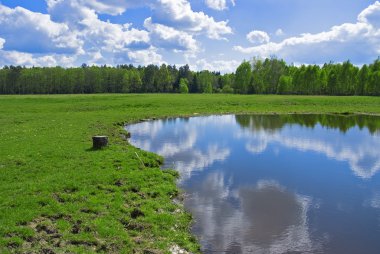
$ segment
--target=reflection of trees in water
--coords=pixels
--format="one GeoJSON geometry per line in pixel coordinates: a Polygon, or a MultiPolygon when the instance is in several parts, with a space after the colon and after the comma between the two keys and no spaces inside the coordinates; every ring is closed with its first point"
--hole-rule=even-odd
{"type": "Polygon", "coordinates": [[[269,131],[275,131],[281,129],[288,124],[297,124],[312,128],[318,124],[329,128],[338,129],[343,133],[347,132],[351,128],[358,126],[360,129],[367,128],[372,135],[376,132],[380,130],[380,117],[376,116],[362,115],[332,115],[327,114],[323,115],[303,114],[289,114],[287,115],[236,115],[236,121],[241,127],[248,128],[255,130],[263,129],[269,131]]]}

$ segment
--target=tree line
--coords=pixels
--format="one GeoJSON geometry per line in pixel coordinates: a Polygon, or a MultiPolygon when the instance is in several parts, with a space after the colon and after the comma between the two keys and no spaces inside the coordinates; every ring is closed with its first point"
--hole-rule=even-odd
{"type": "Polygon", "coordinates": [[[366,64],[360,67],[354,65],[349,61],[342,63],[327,63],[322,66],[316,65],[306,65],[296,66],[292,64],[288,64],[283,60],[274,57],[265,59],[254,58],[250,61],[243,61],[234,73],[223,74],[206,70],[200,71],[192,71],[187,64],[178,68],[174,65],[150,65],[146,66],[120,65],[115,67],[103,66],[88,66],[84,63],[81,67],[73,68],[51,67],[37,67],[27,68],[19,66],[4,66],[0,71],[0,94],[69,94],[92,93],[226,93],[249,94],[289,94],[312,95],[367,95],[376,96],[380,95],[380,58],[368,65],[366,64]]]}
{"type": "Polygon", "coordinates": [[[378,133],[380,130],[380,118],[368,115],[347,115],[325,114],[320,115],[310,114],[285,114],[281,115],[236,115],[235,118],[239,125],[244,128],[256,132],[259,130],[263,130],[274,131],[279,130],[290,124],[297,124],[305,127],[314,128],[317,124],[332,129],[338,129],[340,132],[345,133],[352,128],[357,127],[360,129],[367,129],[372,134],[378,133]]]}

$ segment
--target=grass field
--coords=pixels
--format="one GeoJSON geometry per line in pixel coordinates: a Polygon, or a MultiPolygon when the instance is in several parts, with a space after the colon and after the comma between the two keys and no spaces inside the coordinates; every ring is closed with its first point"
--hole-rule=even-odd
{"type": "Polygon", "coordinates": [[[159,156],[142,151],[129,145],[123,138],[123,124],[149,118],[201,114],[250,113],[361,113],[380,114],[380,97],[328,97],[272,96],[210,95],[162,95],[81,95],[27,96],[0,96],[0,253],[22,252],[29,253],[60,253],[64,252],[85,253],[97,252],[112,253],[166,253],[173,245],[196,253],[200,250],[196,240],[189,232],[191,216],[172,200],[181,196],[175,184],[177,173],[173,171],[162,171],[158,168],[162,160],[159,156]],[[99,151],[91,150],[91,137],[97,134],[109,135],[110,147],[99,151]]]}

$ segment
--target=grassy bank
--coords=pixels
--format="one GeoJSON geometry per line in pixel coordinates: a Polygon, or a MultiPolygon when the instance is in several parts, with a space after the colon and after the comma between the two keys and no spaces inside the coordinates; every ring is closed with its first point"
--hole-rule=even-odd
{"type": "Polygon", "coordinates": [[[236,95],[79,95],[45,96],[0,96],[0,253],[10,252],[61,253],[65,251],[79,253],[101,252],[110,253],[165,253],[174,245],[196,253],[200,247],[189,232],[191,218],[181,207],[171,201],[180,193],[175,184],[176,171],[161,171],[159,167],[162,157],[131,147],[123,138],[122,123],[146,118],[200,114],[241,113],[362,113],[380,114],[380,98],[370,97],[240,96],[236,95]],[[91,137],[97,133],[110,136],[110,147],[100,151],[91,151],[91,137]]]}

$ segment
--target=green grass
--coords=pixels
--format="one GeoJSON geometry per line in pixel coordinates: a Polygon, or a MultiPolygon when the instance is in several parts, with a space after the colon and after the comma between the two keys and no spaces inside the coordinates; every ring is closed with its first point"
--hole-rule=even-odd
{"type": "Polygon", "coordinates": [[[204,114],[247,113],[361,113],[380,114],[380,98],[368,97],[245,96],[237,95],[161,95],[60,95],[48,96],[0,96],[0,253],[16,252],[39,253],[44,251],[84,253],[98,252],[109,253],[166,253],[174,244],[195,253],[199,252],[199,245],[189,231],[191,216],[171,200],[181,196],[175,184],[177,173],[173,171],[163,171],[158,168],[163,159],[158,156],[133,147],[123,140],[123,123],[137,121],[144,118],[204,114]],[[98,134],[109,135],[111,146],[99,151],[91,151],[91,137],[98,134]],[[137,157],[136,152],[143,162],[137,157]]]}

